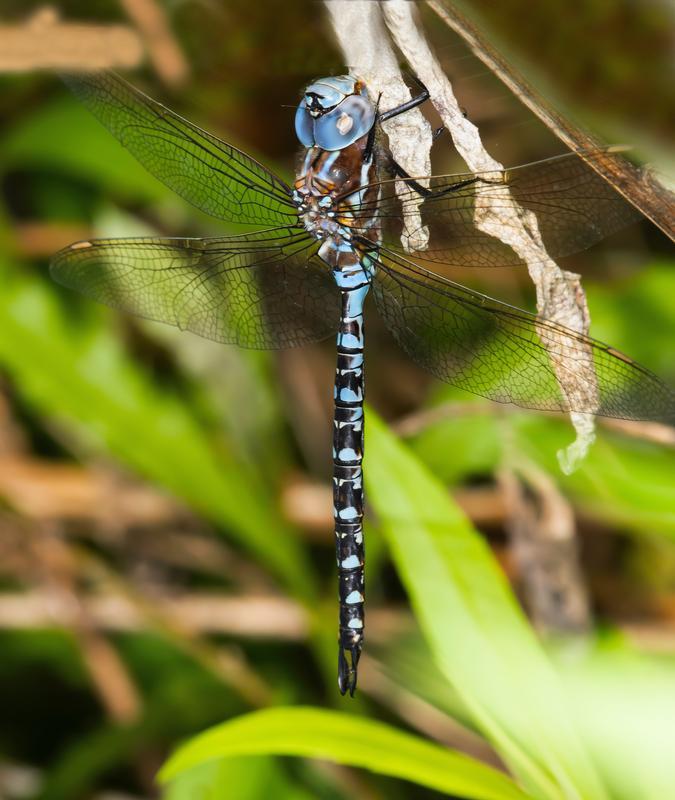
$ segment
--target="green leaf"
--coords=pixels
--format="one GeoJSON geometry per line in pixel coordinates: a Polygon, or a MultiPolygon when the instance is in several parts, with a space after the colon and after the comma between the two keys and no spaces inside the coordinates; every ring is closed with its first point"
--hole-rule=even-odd
{"type": "Polygon", "coordinates": [[[675,760],[672,755],[675,738],[675,673],[672,659],[658,659],[633,652],[619,640],[602,644],[582,659],[572,660],[563,653],[558,665],[570,700],[570,704],[578,719],[580,731],[607,783],[615,800],[663,800],[672,796],[675,783],[675,760]]]}
{"type": "Polygon", "coordinates": [[[257,800],[263,797],[269,797],[275,800],[311,800],[311,796],[301,789],[292,785],[283,772],[282,767],[269,758],[250,757],[211,761],[182,773],[166,787],[162,795],[163,800],[229,800],[234,797],[238,800],[257,800]]]}
{"type": "Polygon", "coordinates": [[[672,448],[609,430],[600,419],[597,424],[597,437],[587,456],[571,475],[562,475],[555,453],[573,441],[575,435],[567,417],[554,418],[507,407],[499,413],[481,412],[479,404],[465,415],[450,417],[422,431],[411,443],[411,447],[436,476],[453,485],[474,475],[493,476],[505,458],[516,467],[523,457],[534,462],[547,472],[573,504],[587,516],[639,533],[645,532],[675,538],[675,483],[673,479],[675,459],[672,448]]]}
{"type": "Polygon", "coordinates": [[[535,461],[553,476],[566,496],[587,515],[596,518],[604,525],[616,525],[635,531],[675,537],[675,457],[672,448],[608,430],[599,421],[597,439],[587,456],[572,475],[563,476],[557,465],[555,452],[573,439],[569,425],[565,420],[546,419],[536,415],[514,414],[511,419],[511,459],[515,464],[524,456],[535,461]]]}
{"type": "MultiPolygon", "coordinates": [[[[416,454],[427,464],[431,471],[445,482],[455,485],[472,476],[494,474],[503,456],[502,434],[504,427],[503,421],[496,416],[490,406],[482,401],[477,401],[474,408],[466,413],[451,416],[422,430],[410,444],[416,454]]],[[[444,387],[438,403],[442,404],[448,397],[454,396],[452,390],[448,391],[444,387]]]]}
{"type": "Polygon", "coordinates": [[[400,575],[408,591],[420,625],[441,670],[461,698],[475,721],[525,787],[537,797],[559,800],[608,797],[574,727],[559,682],[490,551],[454,503],[445,489],[387,429],[377,417],[369,410],[365,478],[370,502],[379,516],[400,575]]]}
{"type": "Polygon", "coordinates": [[[164,766],[160,774],[160,781],[169,781],[185,771],[218,758],[248,755],[273,754],[325,759],[365,768],[378,773],[411,781],[445,793],[478,800],[526,800],[524,795],[507,776],[466,756],[446,749],[380,723],[342,713],[310,708],[273,708],[243,716],[215,727],[196,737],[177,751],[164,766]]]}
{"type": "Polygon", "coordinates": [[[110,453],[129,467],[165,487],[226,530],[234,538],[250,550],[280,578],[292,593],[308,599],[314,595],[306,556],[292,530],[284,525],[261,480],[221,446],[217,451],[179,397],[157,385],[127,356],[109,323],[111,315],[88,306],[86,317],[68,317],[51,287],[40,280],[19,276],[6,264],[0,263],[3,287],[0,297],[0,363],[11,375],[22,395],[43,415],[51,418],[94,451],[110,453]]]}
{"type": "Polygon", "coordinates": [[[50,104],[45,104],[14,126],[3,140],[0,158],[0,169],[27,167],[34,169],[53,170],[89,181],[122,199],[155,202],[171,196],[171,192],[144,169],[85,108],[63,90],[64,94],[50,104]]]}

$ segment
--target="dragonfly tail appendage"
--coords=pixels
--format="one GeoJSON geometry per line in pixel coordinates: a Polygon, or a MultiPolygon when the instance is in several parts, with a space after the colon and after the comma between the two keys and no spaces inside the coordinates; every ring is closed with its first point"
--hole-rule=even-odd
{"type": "Polygon", "coordinates": [[[363,368],[363,303],[368,285],[342,292],[342,311],[337,343],[337,363],[335,385],[334,450],[334,504],[336,551],[339,574],[339,633],[338,686],[343,695],[349,692],[353,697],[357,680],[357,667],[362,647],[364,626],[364,565],[362,472],[364,411],[363,406],[364,389],[363,368]]]}

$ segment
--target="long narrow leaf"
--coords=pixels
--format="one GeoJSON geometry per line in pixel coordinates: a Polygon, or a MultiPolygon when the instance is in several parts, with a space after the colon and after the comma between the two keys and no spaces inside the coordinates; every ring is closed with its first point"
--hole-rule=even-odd
{"type": "Polygon", "coordinates": [[[569,717],[564,696],[554,673],[487,546],[452,501],[445,489],[402,444],[389,433],[381,421],[369,410],[366,476],[368,496],[380,519],[399,572],[409,594],[423,632],[440,667],[473,716],[474,720],[529,791],[546,800],[599,799],[608,797],[569,717]]]}
{"type": "Polygon", "coordinates": [[[134,470],[165,487],[226,530],[259,557],[293,592],[307,599],[312,595],[304,554],[292,532],[279,519],[261,483],[222,448],[216,453],[198,424],[174,394],[155,386],[124,352],[102,314],[92,310],[88,318],[69,321],[52,293],[40,280],[18,276],[8,265],[0,263],[3,287],[0,297],[0,365],[11,374],[19,391],[36,410],[85,440],[91,449],[110,453],[134,470]]]}
{"type": "Polygon", "coordinates": [[[267,709],[232,720],[203,733],[178,750],[162,769],[160,779],[166,782],[186,771],[215,759],[246,755],[272,754],[325,759],[368,769],[374,772],[404,779],[451,795],[478,800],[526,800],[527,796],[505,775],[466,756],[446,749],[380,723],[338,712],[296,707],[267,709]]]}

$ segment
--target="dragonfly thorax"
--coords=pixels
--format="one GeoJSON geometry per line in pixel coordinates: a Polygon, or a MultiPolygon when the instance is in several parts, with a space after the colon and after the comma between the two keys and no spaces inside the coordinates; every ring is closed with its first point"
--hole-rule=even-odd
{"type": "Polygon", "coordinates": [[[300,220],[308,233],[318,240],[331,239],[337,245],[351,242],[355,228],[363,232],[367,227],[359,214],[355,214],[354,206],[364,199],[364,187],[375,178],[375,168],[372,157],[367,156],[367,136],[363,136],[351,145],[338,151],[329,151],[314,147],[306,149],[294,186],[293,199],[297,206],[300,220]]]}
{"type": "Polygon", "coordinates": [[[300,218],[306,230],[314,237],[320,240],[334,237],[343,238],[349,238],[350,234],[349,229],[338,219],[334,199],[331,195],[319,195],[313,194],[305,187],[294,191],[294,199],[297,203],[300,214],[300,218]]]}

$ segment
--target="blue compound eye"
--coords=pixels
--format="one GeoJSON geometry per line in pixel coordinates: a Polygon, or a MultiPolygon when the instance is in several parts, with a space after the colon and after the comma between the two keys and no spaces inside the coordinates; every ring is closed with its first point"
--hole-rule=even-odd
{"type": "MultiPolygon", "coordinates": [[[[325,150],[340,150],[350,145],[367,133],[372,128],[375,118],[375,110],[371,104],[365,97],[358,95],[350,95],[331,111],[317,118],[314,122],[313,138],[317,145],[325,150]]],[[[296,131],[298,130],[296,115],[296,131]]]]}
{"type": "Polygon", "coordinates": [[[315,144],[314,133],[314,120],[309,113],[303,100],[300,104],[296,112],[295,119],[295,126],[296,134],[300,142],[306,147],[311,147],[315,144]]]}

